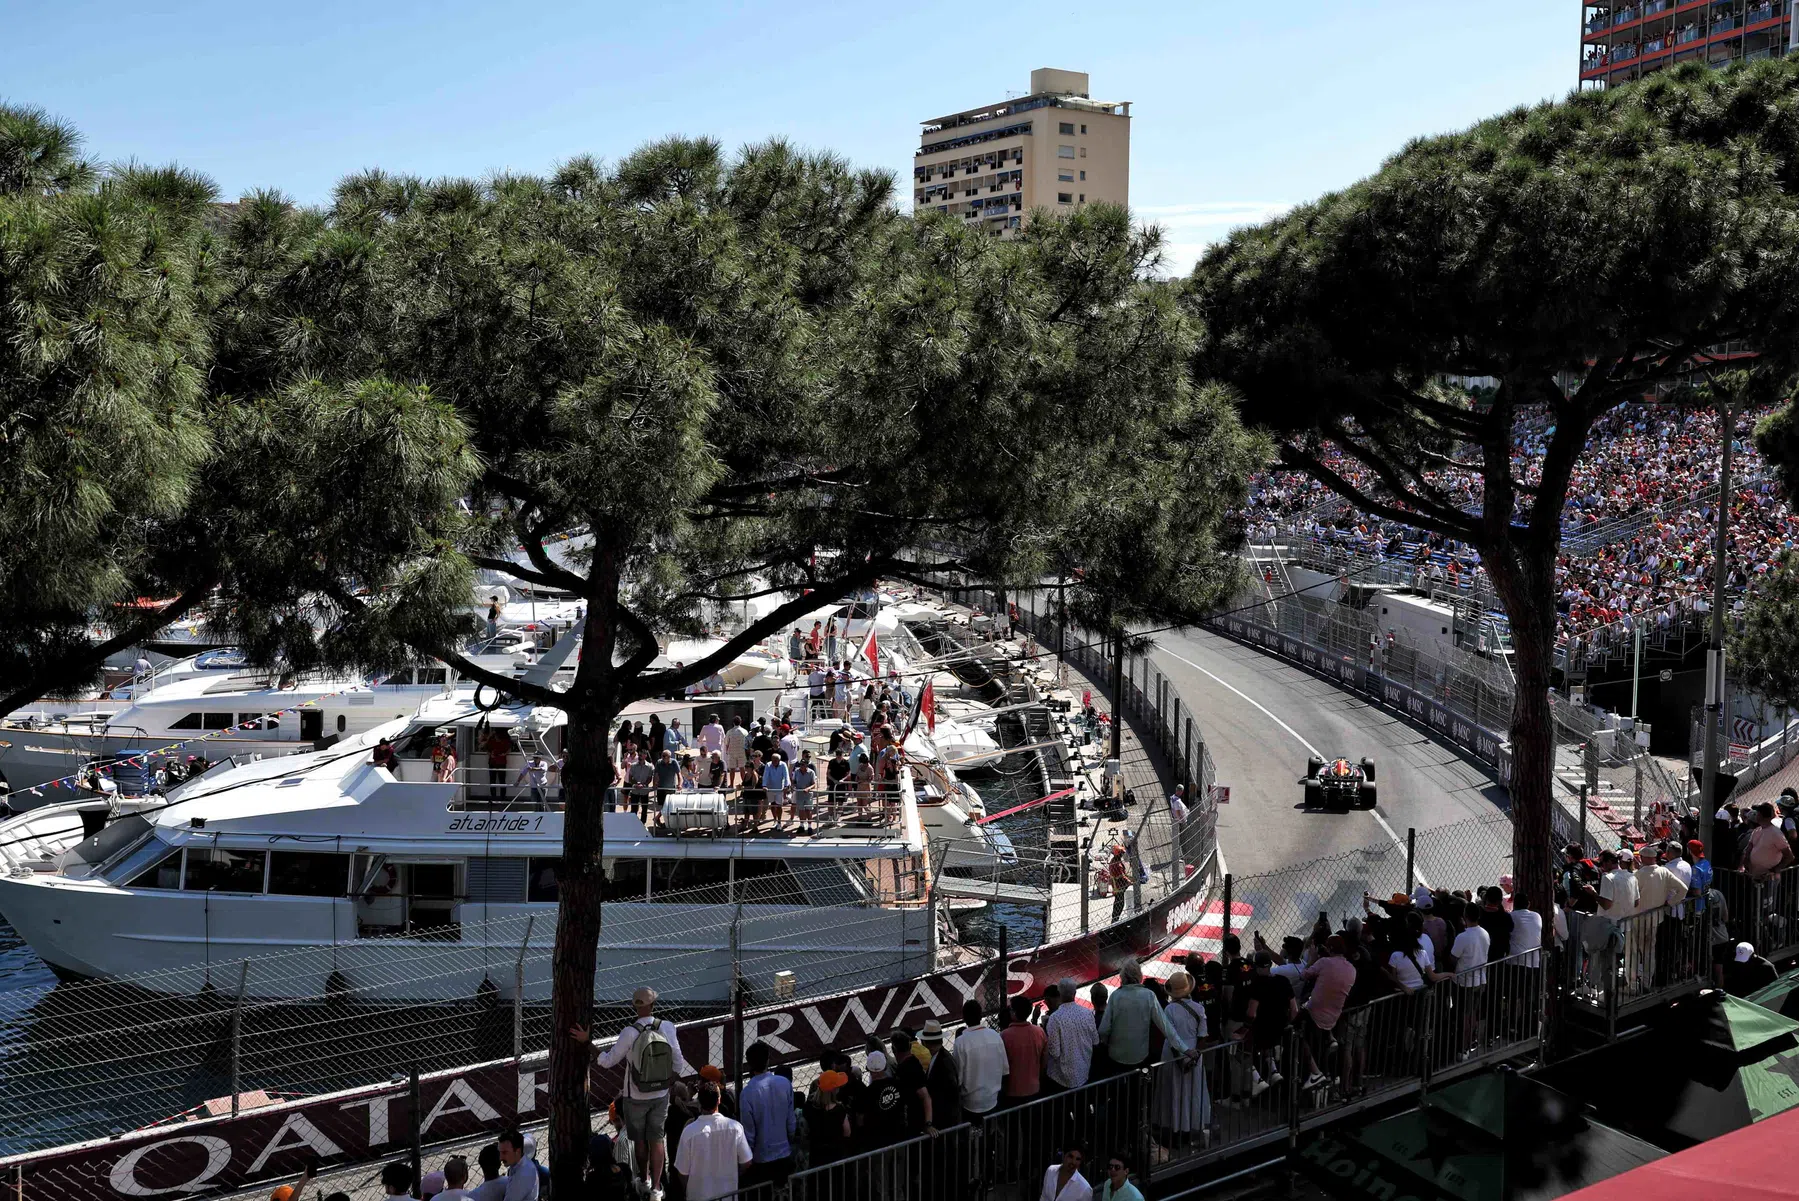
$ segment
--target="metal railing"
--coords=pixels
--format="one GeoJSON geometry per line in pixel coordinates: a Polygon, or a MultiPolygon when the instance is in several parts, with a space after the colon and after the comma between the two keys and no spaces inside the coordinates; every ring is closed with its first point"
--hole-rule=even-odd
{"type": "Polygon", "coordinates": [[[1690,901],[1676,911],[1668,906],[1615,919],[1603,913],[1568,913],[1569,938],[1561,963],[1563,994],[1574,1003],[1602,1019],[1608,1030],[1614,1030],[1620,1017],[1702,986],[1711,976],[1709,925],[1696,910],[1696,901],[1690,901]]]}

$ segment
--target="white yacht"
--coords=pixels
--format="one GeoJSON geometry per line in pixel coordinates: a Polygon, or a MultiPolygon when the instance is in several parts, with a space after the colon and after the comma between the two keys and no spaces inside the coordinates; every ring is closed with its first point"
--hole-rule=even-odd
{"type": "Polygon", "coordinates": [[[0,722],[0,776],[10,789],[8,804],[18,811],[56,796],[32,796],[31,789],[76,775],[88,763],[151,752],[162,758],[181,758],[197,753],[210,760],[291,754],[335,738],[348,737],[413,713],[424,699],[445,689],[448,680],[446,668],[421,666],[372,685],[359,678],[275,676],[263,671],[175,671],[119,709],[30,715],[0,722]]]}
{"type": "MultiPolygon", "coordinates": [[[[126,814],[92,801],[44,807],[0,824],[0,913],[56,971],[77,977],[114,977],[250,959],[245,988],[253,996],[305,997],[348,988],[365,998],[453,999],[473,996],[484,978],[511,996],[517,963],[528,1000],[548,996],[548,957],[540,953],[552,943],[563,816],[554,783],[540,805],[507,778],[533,750],[554,756],[565,732],[561,713],[540,708],[480,710],[472,689],[430,699],[414,716],[374,727],[324,750],[215,770],[172,791],[167,800],[126,814]],[[429,748],[441,733],[452,734],[465,765],[450,782],[434,782],[429,748]],[[483,749],[496,731],[509,731],[516,749],[504,771],[489,770],[483,749]],[[382,736],[393,738],[399,757],[392,770],[370,760],[382,736]]],[[[908,771],[895,818],[842,819],[804,837],[787,831],[740,836],[725,823],[724,797],[680,793],[708,832],[681,836],[652,830],[630,813],[607,813],[603,857],[605,908],[598,986],[601,995],[624,995],[648,978],[672,1001],[728,1001],[734,972],[758,995],[829,990],[915,975],[936,966],[938,943],[927,878],[927,836],[908,771]]],[[[735,697],[697,697],[635,704],[625,718],[680,717],[689,730],[735,697]]],[[[164,976],[166,992],[225,986],[198,969],[164,976]]],[[[958,808],[953,833],[972,842],[985,836],[958,808]]]]}

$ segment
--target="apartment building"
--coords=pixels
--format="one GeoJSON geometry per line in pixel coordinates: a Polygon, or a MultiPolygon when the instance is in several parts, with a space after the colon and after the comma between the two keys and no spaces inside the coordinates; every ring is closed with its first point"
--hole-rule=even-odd
{"type": "Polygon", "coordinates": [[[1090,97],[1087,73],[1043,68],[1032,71],[1028,96],[925,121],[914,165],[914,212],[933,210],[954,214],[999,236],[1009,236],[1035,208],[1064,212],[1090,202],[1128,203],[1130,103],[1095,101],[1090,97]]]}
{"type": "Polygon", "coordinates": [[[1582,0],[1580,87],[1598,88],[1639,79],[1666,66],[1691,61],[1715,66],[1785,55],[1794,44],[1793,0],[1582,0]]]}

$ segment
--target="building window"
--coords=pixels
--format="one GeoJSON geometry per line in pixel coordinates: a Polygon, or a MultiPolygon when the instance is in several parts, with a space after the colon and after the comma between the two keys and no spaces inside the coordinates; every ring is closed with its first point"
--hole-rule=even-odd
{"type": "Polygon", "coordinates": [[[1076,158],[1075,147],[1067,145],[1059,145],[1057,150],[1058,158],[1067,159],[1071,159],[1076,158]]]}
{"type": "Polygon", "coordinates": [[[1086,124],[1081,124],[1080,129],[1081,134],[1085,135],[1088,131],[1086,124]]]}
{"type": "Polygon", "coordinates": [[[1085,202],[1085,193],[1080,193],[1079,198],[1080,202],[1084,204],[1085,202]]]}
{"type": "Polygon", "coordinates": [[[1069,204],[1073,203],[1073,195],[1070,193],[1058,193],[1058,203],[1065,204],[1069,204]]]}
{"type": "Polygon", "coordinates": [[[1084,169],[1079,171],[1079,178],[1082,182],[1086,181],[1087,176],[1084,169]]]}
{"type": "Polygon", "coordinates": [[[1066,136],[1073,136],[1075,131],[1074,123],[1067,122],[1063,122],[1059,124],[1059,134],[1066,136]]]}
{"type": "Polygon", "coordinates": [[[1058,181],[1063,182],[1074,182],[1074,173],[1064,170],[1058,172],[1058,181]]]}
{"type": "Polygon", "coordinates": [[[1085,146],[1080,149],[1080,157],[1087,157],[1087,152],[1085,146]]]}

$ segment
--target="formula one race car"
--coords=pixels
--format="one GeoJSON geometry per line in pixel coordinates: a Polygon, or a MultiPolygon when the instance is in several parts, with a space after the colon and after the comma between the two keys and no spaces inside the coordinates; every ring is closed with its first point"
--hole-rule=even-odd
{"type": "Polygon", "coordinates": [[[1307,809],[1319,807],[1362,808],[1373,809],[1377,802],[1374,761],[1365,757],[1355,764],[1345,758],[1325,760],[1315,756],[1308,759],[1307,776],[1298,782],[1304,786],[1304,804],[1307,809]]]}

